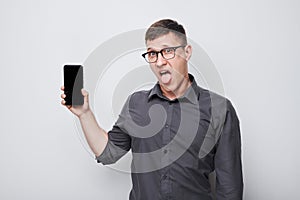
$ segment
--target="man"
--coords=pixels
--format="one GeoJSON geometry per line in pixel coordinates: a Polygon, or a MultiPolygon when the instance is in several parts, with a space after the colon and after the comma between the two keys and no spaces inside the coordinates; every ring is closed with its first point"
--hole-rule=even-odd
{"type": "MultiPolygon", "coordinates": [[[[192,75],[188,73],[188,62],[192,54],[192,47],[187,42],[185,31],[183,27],[175,21],[168,19],[163,19],[151,25],[147,30],[145,38],[147,52],[142,55],[149,64],[158,81],[154,87],[147,91],[138,91],[131,95],[127,100],[116,123],[108,133],[98,125],[88,103],[88,93],[83,89],[84,105],[77,107],[67,106],[79,119],[88,143],[95,155],[98,162],[104,164],[110,164],[115,162],[131,149],[133,156],[131,171],[133,188],[130,193],[129,200],[158,200],[162,199],[183,200],[212,200],[211,188],[208,177],[211,172],[216,171],[216,200],[242,200],[243,186],[241,155],[241,147],[239,123],[235,110],[229,100],[198,86],[192,75]]],[[[62,104],[66,105],[64,99],[66,95],[62,94],[62,104]]]]}

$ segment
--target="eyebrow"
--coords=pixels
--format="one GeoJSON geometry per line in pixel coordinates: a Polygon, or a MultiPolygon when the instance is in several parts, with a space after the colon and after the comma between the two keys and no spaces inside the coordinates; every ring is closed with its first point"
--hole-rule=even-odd
{"type": "MultiPolygon", "coordinates": [[[[151,50],[154,51],[160,51],[161,49],[159,50],[156,50],[150,47],[146,49],[148,50],[147,51],[151,50]]],[[[170,47],[172,46],[166,45],[162,45],[163,48],[162,49],[170,47]]]]}

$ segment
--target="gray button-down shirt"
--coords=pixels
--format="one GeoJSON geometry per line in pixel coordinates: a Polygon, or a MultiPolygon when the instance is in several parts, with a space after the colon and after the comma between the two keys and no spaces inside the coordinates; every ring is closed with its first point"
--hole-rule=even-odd
{"type": "Polygon", "coordinates": [[[127,100],[116,123],[108,134],[109,141],[101,155],[96,158],[99,163],[110,164],[115,162],[131,149],[133,157],[131,169],[133,187],[130,193],[129,200],[162,200],[166,199],[175,200],[212,200],[212,195],[208,177],[211,172],[216,171],[216,200],[241,200],[243,193],[243,185],[241,155],[241,143],[239,123],[236,113],[230,101],[223,97],[200,87],[196,83],[192,75],[188,75],[192,84],[181,98],[170,100],[163,96],[158,83],[151,90],[135,92],[127,100]]]}

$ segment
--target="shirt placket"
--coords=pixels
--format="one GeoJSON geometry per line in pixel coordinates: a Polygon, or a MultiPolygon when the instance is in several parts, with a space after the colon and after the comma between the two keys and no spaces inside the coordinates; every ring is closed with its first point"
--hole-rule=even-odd
{"type": "Polygon", "coordinates": [[[162,198],[163,200],[167,199],[171,199],[170,196],[172,192],[172,185],[170,181],[170,167],[168,166],[170,163],[170,159],[169,150],[166,146],[168,145],[171,140],[171,128],[170,130],[172,120],[172,116],[174,107],[173,102],[169,101],[166,106],[167,116],[167,120],[163,130],[162,139],[163,146],[162,151],[162,159],[161,157],[162,166],[167,166],[161,169],[161,192],[162,198]]]}

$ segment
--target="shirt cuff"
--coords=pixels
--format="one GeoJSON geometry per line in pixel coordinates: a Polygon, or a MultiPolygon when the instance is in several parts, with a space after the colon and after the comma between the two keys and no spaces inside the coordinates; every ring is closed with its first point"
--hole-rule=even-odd
{"type": "Polygon", "coordinates": [[[103,165],[112,164],[116,162],[118,160],[129,151],[124,150],[117,146],[112,143],[114,142],[108,141],[107,144],[104,149],[100,156],[96,156],[96,160],[98,163],[102,163],[103,165]]]}

